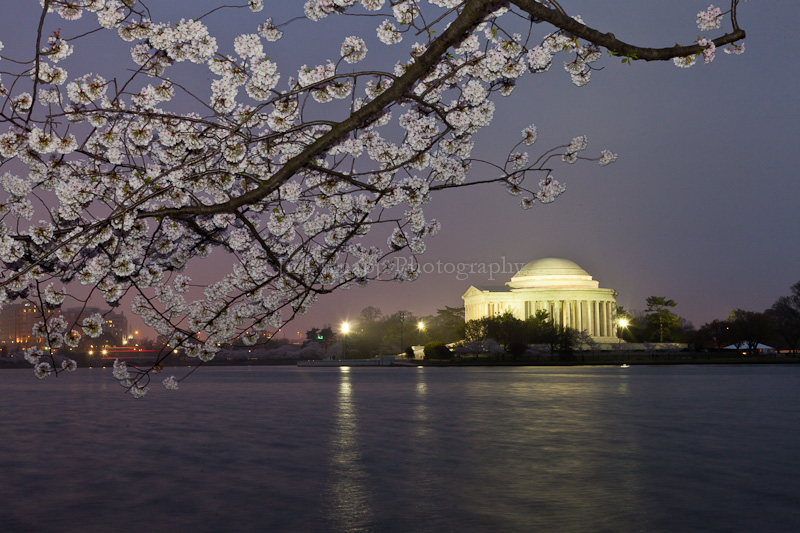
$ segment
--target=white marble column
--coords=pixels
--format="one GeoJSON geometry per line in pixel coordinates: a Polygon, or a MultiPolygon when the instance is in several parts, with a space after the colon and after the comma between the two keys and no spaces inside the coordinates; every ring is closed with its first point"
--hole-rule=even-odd
{"type": "Polygon", "coordinates": [[[572,301],[573,317],[573,326],[576,330],[580,331],[579,320],[579,302],[577,301],[572,301]]]}
{"type": "Polygon", "coordinates": [[[606,325],[606,318],[607,320],[605,309],[605,302],[599,302],[599,307],[600,329],[600,336],[607,336],[606,325]]]}
{"type": "Polygon", "coordinates": [[[578,311],[575,307],[575,300],[569,300],[569,319],[572,324],[572,329],[578,329],[578,311]]]}
{"type": "Polygon", "coordinates": [[[596,301],[595,304],[596,315],[595,320],[597,329],[596,330],[596,336],[602,336],[602,324],[601,307],[601,303],[596,301]]]}
{"type": "Polygon", "coordinates": [[[571,315],[570,300],[562,300],[562,306],[564,310],[564,323],[565,327],[571,327],[571,315]]]}

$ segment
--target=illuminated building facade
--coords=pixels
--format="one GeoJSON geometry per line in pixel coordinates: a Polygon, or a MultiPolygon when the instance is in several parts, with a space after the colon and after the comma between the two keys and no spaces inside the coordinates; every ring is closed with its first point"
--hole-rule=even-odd
{"type": "Polygon", "coordinates": [[[599,282],[574,262],[558,258],[543,258],[528,263],[503,286],[487,287],[471,286],[462,297],[464,301],[466,321],[504,314],[508,311],[518,318],[524,320],[535,315],[537,311],[546,311],[556,324],[588,333],[597,342],[605,343],[616,342],[616,292],[611,289],[599,288],[599,282]]]}
{"type": "MultiPolygon", "coordinates": [[[[12,305],[5,305],[0,311],[0,346],[7,346],[9,350],[20,347],[26,347],[41,343],[44,339],[33,337],[32,332],[34,324],[43,320],[43,315],[40,306],[27,302],[24,303],[12,305]]],[[[51,316],[52,312],[48,312],[47,316],[51,316]]]]}
{"type": "Polygon", "coordinates": [[[41,307],[29,302],[25,302],[3,306],[0,310],[0,347],[6,347],[8,351],[43,344],[44,339],[33,337],[32,332],[34,324],[57,314],[62,314],[69,324],[83,335],[80,325],[83,319],[94,313],[99,313],[104,316],[103,335],[102,339],[112,345],[119,345],[128,335],[128,322],[126,317],[123,313],[109,312],[104,313],[98,308],[73,308],[61,310],[46,310],[43,315],[41,307]]]}

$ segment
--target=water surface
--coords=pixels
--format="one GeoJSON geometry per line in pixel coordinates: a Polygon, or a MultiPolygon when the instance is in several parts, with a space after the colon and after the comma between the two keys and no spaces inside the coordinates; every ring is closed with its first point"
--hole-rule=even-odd
{"type": "Polygon", "coordinates": [[[40,382],[27,370],[0,371],[3,411],[0,427],[0,531],[384,531],[388,532],[579,531],[797,531],[800,527],[800,458],[800,369],[793,366],[676,366],[672,367],[466,368],[364,368],[222,367],[200,369],[174,393],[157,387],[141,401],[124,394],[107,369],[81,369],[74,374],[40,382]]]}

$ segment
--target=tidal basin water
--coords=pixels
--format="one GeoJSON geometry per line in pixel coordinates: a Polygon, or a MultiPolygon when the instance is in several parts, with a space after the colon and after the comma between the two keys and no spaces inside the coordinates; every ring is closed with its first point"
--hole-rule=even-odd
{"type": "Polygon", "coordinates": [[[583,367],[559,368],[369,368],[220,367],[200,369],[174,393],[159,387],[141,401],[124,394],[107,369],[80,369],[75,374],[39,382],[28,369],[0,371],[0,532],[78,531],[451,532],[624,531],[663,532],[800,531],[800,366],[757,366],[583,367]]]}

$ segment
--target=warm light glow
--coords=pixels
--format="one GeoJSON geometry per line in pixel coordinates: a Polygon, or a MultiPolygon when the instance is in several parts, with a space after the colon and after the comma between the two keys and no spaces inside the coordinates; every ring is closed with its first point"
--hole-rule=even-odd
{"type": "Polygon", "coordinates": [[[108,351],[105,349],[102,350],[102,355],[107,355],[108,351]]]}
{"type": "Polygon", "coordinates": [[[343,322],[341,326],[341,333],[345,335],[349,333],[350,329],[350,324],[347,322],[343,322]]]}
{"type": "Polygon", "coordinates": [[[629,321],[628,320],[623,318],[619,320],[619,326],[624,328],[628,326],[629,325],[629,321]]]}
{"type": "Polygon", "coordinates": [[[424,323],[423,321],[419,321],[417,325],[418,328],[421,332],[424,328],[424,323]]]}

